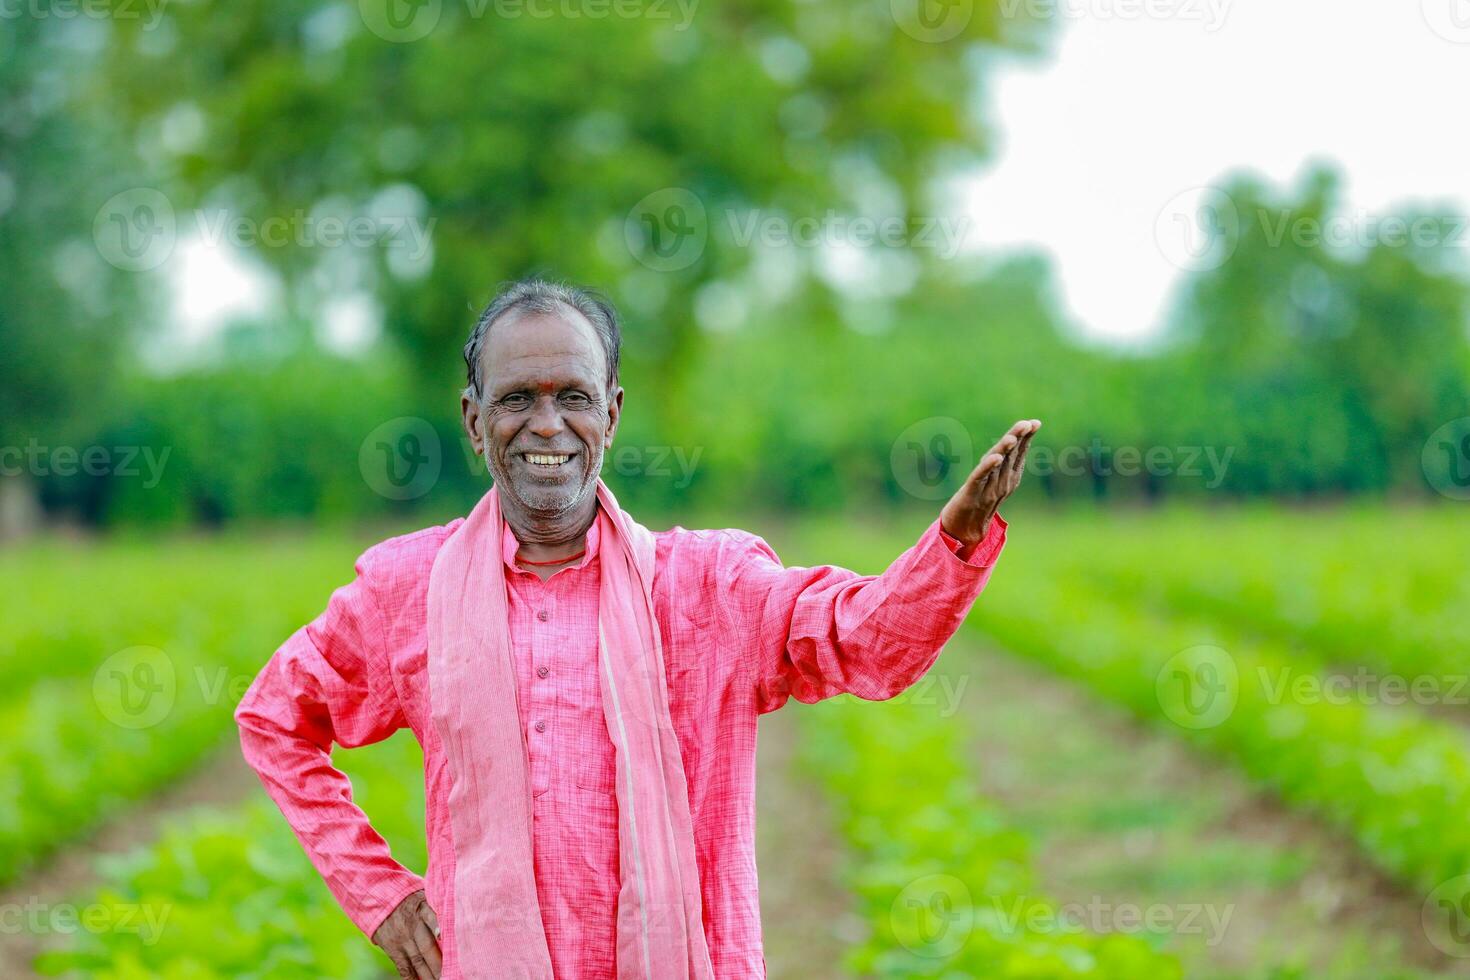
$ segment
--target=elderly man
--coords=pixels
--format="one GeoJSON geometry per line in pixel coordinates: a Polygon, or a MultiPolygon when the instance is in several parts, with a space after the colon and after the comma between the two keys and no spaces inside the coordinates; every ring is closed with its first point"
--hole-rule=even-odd
{"type": "Polygon", "coordinates": [[[985,584],[1006,536],[997,507],[1017,487],[1037,420],[1018,421],[985,456],[919,540],[877,577],[833,567],[785,568],[761,538],[740,530],[646,530],[621,509],[598,475],[618,428],[625,393],[618,383],[620,330],[613,307],[582,289],[532,280],[506,288],[481,315],[464,350],[469,382],[461,397],[464,426],[495,484],[467,517],[382,542],[359,557],[355,580],[335,592],[323,614],[290,637],[266,664],[235,711],[244,752],[346,914],[410,978],[721,980],[764,976],[754,844],[756,718],[794,698],[808,704],[846,691],[871,701],[892,698],[925,674],[985,584]],[[353,747],[379,741],[407,725],[425,749],[427,881],[395,861],[329,758],[333,743],[353,747]]]}

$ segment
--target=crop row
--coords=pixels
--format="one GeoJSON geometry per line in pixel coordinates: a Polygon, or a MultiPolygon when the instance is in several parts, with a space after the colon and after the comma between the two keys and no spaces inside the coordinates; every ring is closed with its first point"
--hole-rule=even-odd
{"type": "Polygon", "coordinates": [[[886,977],[1094,977],[1173,978],[1181,975],[1177,961],[1158,951],[1146,936],[1086,932],[1035,891],[1025,838],[978,791],[964,759],[964,728],[905,697],[881,705],[843,696],[802,711],[802,759],[813,777],[825,783],[852,855],[848,879],[869,928],[868,938],[850,951],[848,965],[855,975],[886,977]]]}

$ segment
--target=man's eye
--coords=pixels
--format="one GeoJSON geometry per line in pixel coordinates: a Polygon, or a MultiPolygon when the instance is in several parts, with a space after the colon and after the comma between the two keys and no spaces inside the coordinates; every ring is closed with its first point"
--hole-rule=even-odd
{"type": "Polygon", "coordinates": [[[585,394],[578,392],[567,392],[560,397],[563,404],[573,408],[582,408],[590,404],[590,398],[585,394]]]}
{"type": "Polygon", "coordinates": [[[518,409],[523,408],[530,404],[530,398],[523,394],[511,394],[501,399],[502,406],[512,409],[518,409]]]}

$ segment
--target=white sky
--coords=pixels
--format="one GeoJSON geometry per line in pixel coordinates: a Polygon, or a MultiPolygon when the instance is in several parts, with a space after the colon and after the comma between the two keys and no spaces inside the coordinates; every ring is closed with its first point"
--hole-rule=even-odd
{"type": "Polygon", "coordinates": [[[1051,251],[1065,308],[1087,335],[1121,341],[1145,337],[1156,328],[1180,269],[1167,258],[1167,219],[1198,196],[1180,193],[1219,182],[1230,171],[1249,168],[1274,182],[1293,182],[1308,161],[1324,157],[1338,162],[1348,210],[1378,217],[1404,201],[1447,202],[1470,212],[1470,0],[1056,0],[1061,17],[1050,62],[1018,62],[991,75],[987,111],[1001,143],[993,166],[968,186],[969,246],[985,249],[1031,244],[1051,251]],[[1145,9],[1174,12],[1169,18],[1138,16],[1145,9]]]}

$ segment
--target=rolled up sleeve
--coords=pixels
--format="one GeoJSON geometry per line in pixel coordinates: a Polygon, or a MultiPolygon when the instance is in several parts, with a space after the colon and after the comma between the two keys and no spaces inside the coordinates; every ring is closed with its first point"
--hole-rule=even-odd
{"type": "Polygon", "coordinates": [[[808,704],[846,692],[868,700],[885,700],[901,693],[926,673],[984,588],[1004,546],[1007,524],[997,516],[968,559],[959,558],[960,543],[942,531],[936,518],[912,546],[899,555],[879,576],[863,576],[838,566],[785,567],[762,538],[741,532],[722,559],[720,571],[729,635],[741,637],[751,669],[758,712],[775,711],[791,697],[808,704]]]}
{"type": "Polygon", "coordinates": [[[378,608],[367,580],[367,554],[356,563],[357,579],[334,592],[325,611],[286,640],[257,675],[235,711],[243,753],[345,914],[369,937],[406,896],[425,886],[422,878],[395,861],[385,840],[373,829],[366,814],[354,803],[350,781],[331,761],[332,746],[355,747],[381,741],[406,725],[388,671],[378,608]]]}

